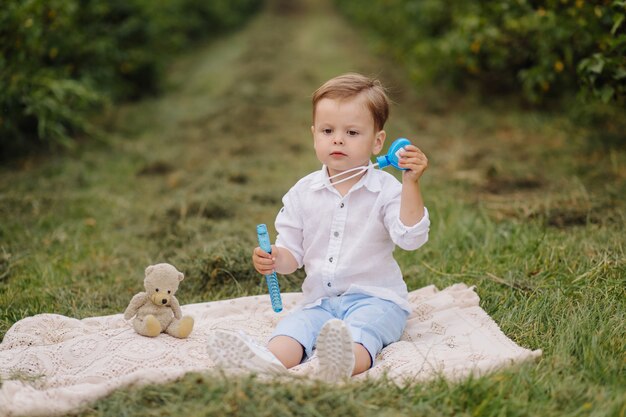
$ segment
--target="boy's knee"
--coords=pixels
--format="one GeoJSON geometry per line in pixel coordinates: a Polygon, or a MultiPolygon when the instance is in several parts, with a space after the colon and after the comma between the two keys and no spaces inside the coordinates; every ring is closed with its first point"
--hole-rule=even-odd
{"type": "Polygon", "coordinates": [[[375,359],[378,354],[384,347],[384,341],[380,334],[373,329],[365,327],[361,327],[349,325],[350,330],[355,344],[360,346],[367,352],[372,366],[375,361],[375,359]]]}
{"type": "Polygon", "coordinates": [[[276,335],[268,342],[268,348],[273,355],[277,357],[286,368],[290,368],[299,364],[306,358],[306,350],[302,344],[299,341],[292,337],[287,335],[276,335]]]}
{"type": "Polygon", "coordinates": [[[374,362],[372,354],[363,344],[356,342],[354,344],[355,363],[354,374],[357,374],[365,371],[371,368],[374,362]]]}

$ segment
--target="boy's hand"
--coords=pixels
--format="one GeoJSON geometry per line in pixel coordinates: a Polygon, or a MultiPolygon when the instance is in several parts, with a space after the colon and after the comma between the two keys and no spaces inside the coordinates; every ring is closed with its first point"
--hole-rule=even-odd
{"type": "Polygon", "coordinates": [[[272,254],[269,254],[261,249],[260,247],[256,247],[253,251],[252,261],[255,268],[260,274],[265,275],[270,274],[275,271],[275,265],[276,257],[279,252],[278,248],[271,244],[272,254]]]}
{"type": "Polygon", "coordinates": [[[410,144],[405,147],[399,154],[399,166],[402,168],[407,168],[408,170],[403,172],[403,181],[410,180],[417,183],[428,166],[428,159],[422,151],[414,145],[410,144]]]}

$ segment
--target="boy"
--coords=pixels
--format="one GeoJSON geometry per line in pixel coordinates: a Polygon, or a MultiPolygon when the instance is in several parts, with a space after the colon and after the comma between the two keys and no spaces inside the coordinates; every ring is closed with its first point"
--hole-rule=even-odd
{"type": "Polygon", "coordinates": [[[208,344],[209,355],[222,367],[242,367],[253,371],[281,373],[310,357],[315,347],[319,359],[318,376],[328,381],[339,380],[368,370],[383,347],[400,339],[410,312],[406,285],[392,253],[396,245],[407,250],[415,250],[427,242],[430,221],[421,196],[419,181],[428,164],[426,156],[415,146],[409,144],[400,154],[400,167],[404,168],[401,185],[392,175],[381,170],[369,169],[361,175],[340,183],[343,172],[359,166],[369,166],[371,157],[382,150],[386,135],[383,129],[389,113],[389,102],[381,82],[350,72],[327,81],[313,95],[313,122],[312,131],[316,156],[323,165],[321,170],[302,178],[283,198],[283,205],[276,219],[277,240],[271,255],[256,247],[253,252],[253,264],[259,273],[289,274],[304,265],[307,275],[302,286],[303,298],[302,307],[281,319],[266,348],[233,333],[216,332],[210,336],[208,344]]]}

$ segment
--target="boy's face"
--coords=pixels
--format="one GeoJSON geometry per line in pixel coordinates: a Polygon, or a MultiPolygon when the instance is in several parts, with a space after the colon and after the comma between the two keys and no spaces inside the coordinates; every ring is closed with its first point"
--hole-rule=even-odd
{"type": "Polygon", "coordinates": [[[386,134],[384,130],[376,131],[372,114],[366,106],[365,99],[361,94],[352,98],[344,99],[337,99],[323,98],[316,104],[314,124],[311,128],[313,134],[315,151],[318,159],[328,167],[330,177],[351,168],[368,164],[372,155],[379,153],[383,146],[386,134]]]}

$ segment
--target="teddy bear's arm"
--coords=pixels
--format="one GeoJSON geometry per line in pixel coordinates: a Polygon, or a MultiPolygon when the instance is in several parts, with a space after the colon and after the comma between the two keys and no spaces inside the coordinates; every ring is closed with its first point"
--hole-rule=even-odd
{"type": "Polygon", "coordinates": [[[142,292],[135,295],[131,300],[127,308],[124,313],[124,319],[129,320],[134,317],[139,309],[147,300],[147,293],[142,292]]]}
{"type": "Polygon", "coordinates": [[[172,296],[170,301],[171,307],[171,308],[176,319],[181,319],[182,317],[182,311],[180,307],[180,305],[176,297],[172,296]]]}

